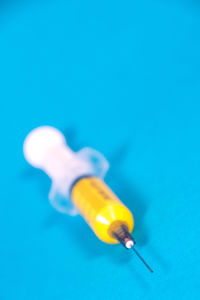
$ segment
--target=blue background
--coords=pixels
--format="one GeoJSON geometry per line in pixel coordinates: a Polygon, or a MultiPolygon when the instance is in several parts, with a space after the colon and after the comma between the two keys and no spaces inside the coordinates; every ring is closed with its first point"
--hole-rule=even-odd
{"type": "Polygon", "coordinates": [[[39,299],[110,299],[198,299],[200,274],[200,142],[199,138],[200,126],[200,5],[198,0],[166,1],[144,1],[43,1],[0,1],[0,129],[1,142],[0,159],[1,170],[0,187],[0,299],[34,300],[39,299]],[[41,125],[52,125],[63,131],[71,147],[76,151],[88,145],[104,153],[112,165],[105,180],[133,212],[136,224],[134,233],[138,249],[155,271],[152,275],[133,254],[118,246],[102,244],[79,216],[73,218],[57,213],[50,205],[47,197],[51,182],[41,171],[31,168],[24,160],[22,150],[23,140],[30,130],[41,125]]]}

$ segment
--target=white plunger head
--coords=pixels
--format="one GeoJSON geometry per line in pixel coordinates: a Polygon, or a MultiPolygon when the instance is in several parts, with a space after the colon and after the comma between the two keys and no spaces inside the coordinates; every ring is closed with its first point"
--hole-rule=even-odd
{"type": "Polygon", "coordinates": [[[41,126],[31,131],[24,141],[23,151],[26,159],[31,165],[35,167],[40,168],[43,166],[43,162],[48,154],[50,150],[62,147],[67,144],[64,136],[60,131],[55,128],[48,126],[41,126]]]}

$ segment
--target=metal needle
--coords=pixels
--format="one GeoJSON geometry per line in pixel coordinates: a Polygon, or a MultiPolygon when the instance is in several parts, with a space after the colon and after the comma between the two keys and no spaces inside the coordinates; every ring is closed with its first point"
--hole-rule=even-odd
{"type": "Polygon", "coordinates": [[[132,247],[132,248],[135,253],[140,259],[148,269],[152,274],[153,272],[153,271],[150,267],[141,256],[135,248],[136,247],[132,247]]]}

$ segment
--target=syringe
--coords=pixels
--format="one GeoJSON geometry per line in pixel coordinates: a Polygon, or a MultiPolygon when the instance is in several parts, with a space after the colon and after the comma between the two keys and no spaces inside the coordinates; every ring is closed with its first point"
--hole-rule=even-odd
{"type": "Polygon", "coordinates": [[[27,160],[32,166],[43,169],[49,176],[52,180],[52,188],[49,196],[51,204],[58,210],[65,213],[69,212],[68,203],[69,198],[99,239],[106,243],[113,244],[121,243],[127,249],[132,249],[149,270],[151,272],[153,272],[135,248],[135,241],[131,235],[134,225],[134,220],[130,211],[109,188],[105,183],[103,178],[108,168],[108,163],[102,155],[93,149],[85,148],[75,154],[67,145],[63,134],[55,128],[47,126],[43,126],[35,129],[28,135],[24,143],[24,154],[27,160]]]}

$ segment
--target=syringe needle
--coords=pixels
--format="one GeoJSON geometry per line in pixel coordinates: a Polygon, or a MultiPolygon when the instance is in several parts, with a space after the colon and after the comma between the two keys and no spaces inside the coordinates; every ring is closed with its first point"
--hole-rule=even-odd
{"type": "Polygon", "coordinates": [[[153,271],[150,267],[141,256],[135,248],[136,247],[132,247],[132,248],[135,253],[140,259],[148,269],[152,274],[153,272],[153,271]]]}

